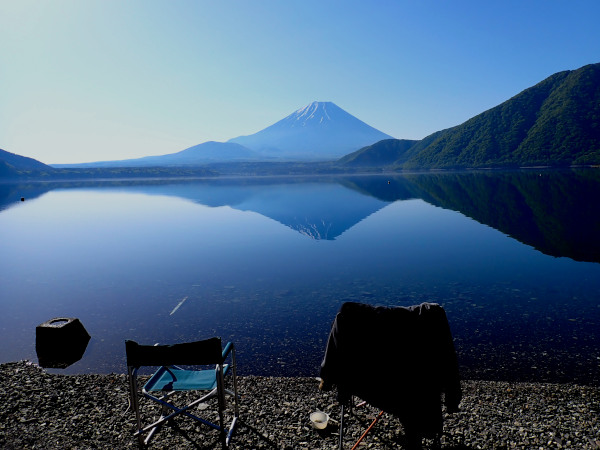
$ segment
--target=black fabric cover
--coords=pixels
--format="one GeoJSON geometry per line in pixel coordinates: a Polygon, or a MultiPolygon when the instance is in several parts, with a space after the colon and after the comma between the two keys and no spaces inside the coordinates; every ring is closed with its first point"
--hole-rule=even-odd
{"type": "Polygon", "coordinates": [[[221,339],[216,337],[207,340],[169,345],[159,345],[155,346],[147,345],[141,345],[134,341],[126,340],[126,347],[127,365],[132,367],[149,366],[190,365],[201,365],[218,364],[223,362],[221,339]]]}
{"type": "Polygon", "coordinates": [[[445,402],[449,412],[455,412],[462,397],[456,353],[444,308],[431,302],[409,307],[377,307],[348,301],[342,305],[332,326],[320,372],[326,388],[336,384],[338,391],[338,400],[345,405],[353,394],[374,406],[398,417],[406,429],[424,436],[432,436],[442,431],[441,393],[445,393],[445,402]]]}

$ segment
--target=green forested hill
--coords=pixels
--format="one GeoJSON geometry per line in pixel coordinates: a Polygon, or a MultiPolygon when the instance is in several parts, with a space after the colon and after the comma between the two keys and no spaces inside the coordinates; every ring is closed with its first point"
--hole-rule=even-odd
{"type": "MultiPolygon", "coordinates": [[[[585,164],[600,164],[600,64],[592,64],[573,71],[559,72],[501,104],[474,117],[461,125],[432,134],[409,148],[390,165],[388,156],[378,156],[381,149],[376,145],[360,150],[362,159],[373,165],[373,159],[379,159],[381,165],[401,169],[438,169],[529,166],[533,165],[562,166],[585,164]]],[[[343,162],[357,161],[349,156],[343,162]]]]}
{"type": "Polygon", "coordinates": [[[392,164],[401,159],[408,150],[419,141],[414,140],[386,139],[369,146],[365,147],[345,156],[338,161],[341,163],[356,166],[378,166],[392,164]]]}

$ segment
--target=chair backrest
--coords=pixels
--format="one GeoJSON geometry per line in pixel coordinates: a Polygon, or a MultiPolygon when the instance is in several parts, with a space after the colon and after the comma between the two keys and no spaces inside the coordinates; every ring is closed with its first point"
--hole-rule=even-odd
{"type": "MultiPolygon", "coordinates": [[[[341,371],[340,376],[345,371],[355,372],[356,365],[368,367],[372,364],[393,363],[403,363],[403,376],[409,376],[409,372],[413,373],[421,371],[428,372],[431,364],[439,362],[439,357],[443,344],[451,340],[448,324],[443,308],[436,304],[426,303],[409,307],[383,307],[351,302],[347,302],[342,305],[333,325],[331,338],[335,341],[336,368],[341,371]]],[[[420,379],[421,374],[415,376],[420,379]]]]}
{"type": "Polygon", "coordinates": [[[221,338],[215,337],[206,340],[184,343],[169,345],[141,345],[134,341],[126,340],[126,349],[127,363],[128,367],[153,366],[184,365],[198,365],[221,364],[223,361],[221,338]]]}

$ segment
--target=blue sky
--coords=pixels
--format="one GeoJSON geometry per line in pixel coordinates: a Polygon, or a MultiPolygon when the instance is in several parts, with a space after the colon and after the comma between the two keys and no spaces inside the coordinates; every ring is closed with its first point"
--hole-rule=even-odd
{"type": "Polygon", "coordinates": [[[331,101],[374,127],[397,138],[420,139],[436,131],[462,123],[469,118],[504,101],[554,73],[600,62],[600,1],[507,0],[501,1],[350,1],[281,1],[31,0],[0,0],[0,148],[48,163],[70,163],[129,158],[172,153],[209,140],[224,141],[237,136],[257,132],[312,101],[331,101]]]}

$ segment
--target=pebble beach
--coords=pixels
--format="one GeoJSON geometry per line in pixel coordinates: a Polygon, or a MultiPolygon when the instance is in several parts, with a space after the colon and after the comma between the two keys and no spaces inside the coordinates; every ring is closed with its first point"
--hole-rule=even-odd
{"type": "MultiPolygon", "coordinates": [[[[29,361],[0,364],[0,449],[108,449],[137,448],[134,413],[129,406],[127,381],[125,374],[87,375],[71,375],[51,374],[29,361]]],[[[600,387],[565,384],[521,383],[463,380],[463,397],[458,414],[444,414],[444,431],[441,441],[443,449],[538,449],[555,448],[600,449],[600,387]]],[[[334,391],[324,392],[318,389],[319,381],[315,378],[286,378],[246,376],[239,377],[240,405],[240,420],[230,449],[337,449],[339,410],[334,391]],[[331,417],[324,431],[313,428],[308,416],[315,411],[324,411],[331,417]]],[[[183,417],[163,427],[154,437],[149,448],[207,449],[220,448],[218,433],[183,417]]],[[[405,448],[402,426],[393,416],[384,413],[356,448],[382,449],[405,448]]],[[[356,407],[344,435],[344,447],[350,449],[380,412],[368,406],[356,407]]],[[[156,408],[148,407],[142,413],[148,418],[155,416],[156,408]]],[[[434,444],[424,441],[424,449],[434,444]]]]}

